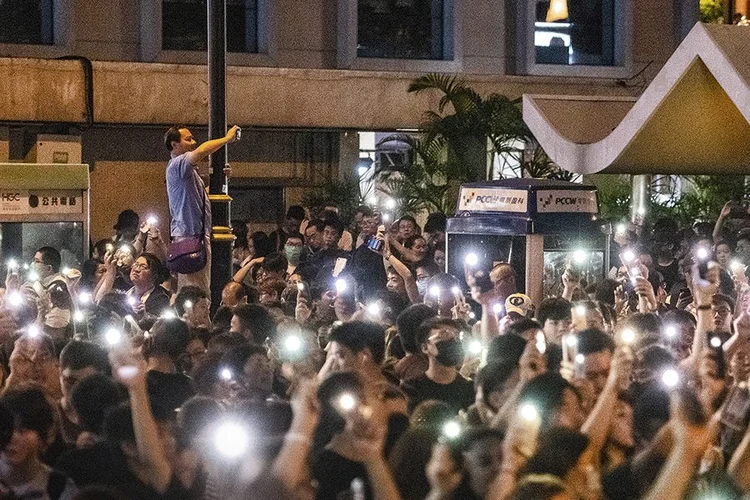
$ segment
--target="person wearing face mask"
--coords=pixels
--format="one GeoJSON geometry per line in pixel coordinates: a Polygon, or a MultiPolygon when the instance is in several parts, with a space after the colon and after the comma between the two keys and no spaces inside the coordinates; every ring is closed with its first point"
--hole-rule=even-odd
{"type": "Polygon", "coordinates": [[[27,277],[29,281],[28,285],[32,288],[37,296],[42,307],[40,314],[46,322],[49,319],[53,327],[65,327],[69,322],[69,314],[66,318],[64,312],[60,309],[58,304],[53,304],[52,295],[52,290],[62,289],[63,292],[55,294],[58,303],[68,303],[70,299],[65,276],[60,273],[61,261],[60,253],[52,247],[43,247],[38,249],[31,264],[30,271],[27,277]],[[68,295],[66,300],[60,298],[61,294],[68,295]],[[50,318],[46,317],[51,313],[50,318]]]}
{"type": "Polygon", "coordinates": [[[457,321],[449,319],[436,318],[427,321],[420,325],[417,334],[417,342],[421,349],[428,359],[428,367],[424,375],[408,382],[402,383],[402,388],[408,399],[408,405],[410,412],[423,401],[430,400],[442,401],[450,406],[457,412],[470,406],[475,400],[473,383],[460,375],[457,369],[464,360],[464,348],[460,338],[461,324],[457,321]]]}
{"type": "Polygon", "coordinates": [[[292,276],[299,265],[300,265],[304,246],[304,238],[300,233],[295,232],[288,235],[283,250],[284,254],[287,260],[287,276],[292,276]]]}

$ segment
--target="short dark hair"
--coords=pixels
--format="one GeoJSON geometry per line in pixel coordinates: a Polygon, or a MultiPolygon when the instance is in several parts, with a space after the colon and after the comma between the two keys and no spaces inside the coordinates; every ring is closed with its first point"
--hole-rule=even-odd
{"type": "Polygon", "coordinates": [[[522,317],[521,319],[513,322],[507,325],[505,329],[505,334],[513,334],[517,336],[522,337],[522,335],[525,331],[533,329],[538,330],[542,329],[541,325],[536,321],[528,318],[522,317]]]}
{"type": "Polygon", "coordinates": [[[734,313],[735,307],[735,302],[730,296],[719,293],[715,293],[712,298],[712,305],[719,303],[724,303],[728,305],[730,309],[730,312],[734,313]]]}
{"type": "Polygon", "coordinates": [[[405,352],[410,353],[415,353],[419,352],[419,346],[416,340],[416,337],[419,327],[424,321],[435,317],[436,313],[434,309],[424,304],[416,304],[408,307],[398,316],[396,323],[400,341],[405,352]]]}
{"type": "Polygon", "coordinates": [[[42,262],[47,265],[50,265],[52,269],[55,273],[59,272],[61,264],[61,256],[58,250],[49,246],[45,246],[38,249],[37,252],[41,254],[42,262]]]}
{"type": "Polygon", "coordinates": [[[578,351],[580,354],[587,355],[602,351],[614,352],[615,348],[615,343],[611,336],[600,330],[595,328],[590,328],[579,332],[577,335],[578,341],[578,351]]]}
{"type": "Polygon", "coordinates": [[[164,264],[162,264],[161,260],[152,253],[144,252],[138,257],[142,257],[146,260],[152,275],[155,286],[158,286],[169,278],[170,274],[168,270],[164,264]]]}
{"type": "Polygon", "coordinates": [[[296,231],[289,233],[287,236],[287,240],[292,239],[299,239],[304,245],[305,240],[305,236],[300,233],[301,232],[296,231]]]}
{"type": "Polygon", "coordinates": [[[444,326],[456,328],[460,332],[462,328],[462,325],[459,321],[447,318],[436,317],[425,321],[421,324],[417,331],[416,339],[418,347],[428,341],[430,333],[433,329],[439,328],[444,326]]]}
{"type": "Polygon", "coordinates": [[[514,366],[518,365],[527,343],[524,339],[517,335],[505,335],[494,336],[488,345],[487,358],[488,365],[494,365],[509,364],[514,366]]]}
{"type": "Polygon", "coordinates": [[[174,300],[174,307],[179,317],[183,316],[185,312],[185,302],[190,301],[194,304],[203,299],[208,299],[208,296],[203,288],[191,285],[181,287],[174,300]]]}
{"type": "Polygon", "coordinates": [[[551,297],[543,300],[536,312],[536,319],[543,327],[547,319],[556,320],[571,320],[571,302],[563,298],[557,297],[551,297]]]}
{"type": "Polygon", "coordinates": [[[268,358],[268,352],[266,348],[257,344],[244,343],[244,344],[233,347],[221,357],[221,362],[222,366],[230,369],[234,374],[243,373],[248,360],[253,356],[260,355],[268,358]]]}
{"type": "Polygon", "coordinates": [[[25,429],[35,431],[43,442],[48,442],[50,438],[50,431],[54,428],[55,422],[55,417],[54,410],[41,388],[34,386],[31,387],[8,390],[0,399],[0,403],[4,404],[14,417],[14,425],[16,429],[25,429]]]}
{"type": "Polygon", "coordinates": [[[185,129],[186,127],[182,125],[174,125],[167,130],[164,136],[164,144],[167,150],[167,151],[171,152],[173,148],[172,143],[175,142],[180,142],[181,138],[180,129],[185,129]]]}
{"type": "Polygon", "coordinates": [[[408,221],[412,223],[415,227],[415,228],[419,233],[420,227],[416,220],[413,216],[407,215],[403,215],[405,216],[400,217],[398,221],[397,222],[397,226],[400,226],[400,223],[404,221],[408,221]]]}
{"type": "Polygon", "coordinates": [[[276,334],[276,324],[269,312],[262,306],[255,304],[241,304],[235,308],[234,315],[239,319],[242,330],[250,330],[251,336],[249,340],[257,344],[262,344],[266,338],[275,338],[276,334]]]}
{"type": "Polygon", "coordinates": [[[286,213],[286,217],[292,219],[301,221],[305,219],[306,215],[305,211],[303,207],[299,205],[293,205],[288,208],[286,213]]]}
{"type": "Polygon", "coordinates": [[[580,400],[580,395],[575,387],[558,373],[552,372],[548,372],[537,376],[526,383],[523,387],[520,394],[519,399],[520,404],[528,403],[533,404],[541,418],[542,425],[542,429],[548,429],[554,422],[552,418],[554,413],[558,411],[562,406],[564,401],[564,393],[566,389],[571,390],[580,400]]]}
{"type": "Polygon", "coordinates": [[[540,435],[536,454],[530,458],[524,469],[526,473],[537,474],[550,474],[563,479],[578,462],[581,456],[588,446],[589,441],[588,437],[578,431],[562,427],[555,427],[540,435]]]}
{"type": "Polygon", "coordinates": [[[670,309],[661,316],[662,324],[675,323],[690,323],[694,326],[697,326],[697,321],[694,315],[687,311],[680,309],[670,309]]]}
{"type": "Polygon", "coordinates": [[[383,361],[385,350],[385,336],[382,328],[373,323],[360,321],[347,322],[333,328],[330,333],[328,338],[329,342],[336,342],[348,348],[354,352],[361,352],[367,349],[372,356],[375,363],[379,364],[383,361]]]}
{"type": "Polygon", "coordinates": [[[60,354],[60,370],[68,368],[72,370],[78,370],[89,366],[93,367],[99,372],[108,374],[110,370],[107,351],[100,346],[92,342],[80,340],[72,340],[63,348],[60,354]]]}
{"type": "Polygon", "coordinates": [[[167,355],[173,360],[178,360],[185,351],[190,339],[190,334],[188,325],[180,319],[176,318],[165,319],[159,318],[150,329],[150,337],[144,346],[144,353],[146,357],[157,355],[167,355]]]}
{"type": "Polygon", "coordinates": [[[423,231],[428,234],[437,231],[445,232],[446,228],[447,219],[444,213],[438,212],[434,212],[428,215],[423,231]]]}
{"type": "Polygon", "coordinates": [[[109,376],[102,374],[95,374],[76,383],[71,391],[71,401],[76,413],[79,417],[82,430],[99,434],[103,432],[105,414],[111,408],[115,406],[125,399],[118,386],[109,376]]]}
{"type": "Polygon", "coordinates": [[[310,228],[315,228],[317,232],[323,232],[325,228],[325,223],[322,219],[318,218],[314,218],[316,219],[313,219],[309,222],[305,231],[310,228]]]}
{"type": "Polygon", "coordinates": [[[274,252],[266,256],[261,264],[261,269],[271,272],[286,272],[288,265],[288,261],[284,255],[278,252],[274,252]]]}
{"type": "Polygon", "coordinates": [[[344,224],[341,220],[335,213],[331,212],[331,215],[323,219],[324,224],[324,228],[326,227],[330,227],[337,231],[338,234],[341,235],[345,228],[344,224]]]}

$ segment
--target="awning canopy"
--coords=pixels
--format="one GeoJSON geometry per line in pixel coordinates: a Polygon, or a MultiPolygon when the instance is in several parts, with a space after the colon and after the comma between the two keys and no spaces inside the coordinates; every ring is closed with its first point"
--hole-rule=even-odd
{"type": "Polygon", "coordinates": [[[745,174],[750,175],[750,28],[741,26],[697,24],[639,98],[523,95],[523,118],[541,145],[553,161],[566,170],[583,174],[600,173],[745,174]]]}

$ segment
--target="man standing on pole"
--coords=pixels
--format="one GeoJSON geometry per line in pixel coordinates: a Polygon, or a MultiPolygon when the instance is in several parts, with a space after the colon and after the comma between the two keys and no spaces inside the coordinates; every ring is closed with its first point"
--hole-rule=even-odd
{"type": "Polygon", "coordinates": [[[205,185],[197,171],[198,163],[227,144],[234,141],[239,127],[233,126],[224,137],[207,141],[198,145],[190,131],[185,126],[173,126],[165,132],[164,143],[171,156],[166,169],[166,183],[171,220],[170,231],[172,242],[178,242],[191,237],[202,236],[205,242],[206,256],[206,264],[202,270],[188,274],[178,274],[178,290],[187,285],[193,285],[205,290],[210,298],[211,245],[210,238],[212,224],[211,207],[206,194],[205,185]]]}

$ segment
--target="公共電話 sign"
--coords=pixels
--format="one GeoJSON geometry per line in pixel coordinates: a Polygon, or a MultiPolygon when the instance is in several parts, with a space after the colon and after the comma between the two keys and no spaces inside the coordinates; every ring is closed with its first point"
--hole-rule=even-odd
{"type": "Polygon", "coordinates": [[[51,214],[70,214],[83,212],[83,199],[81,191],[71,190],[50,191],[44,190],[1,190],[0,195],[0,214],[4,215],[51,214]]]}

